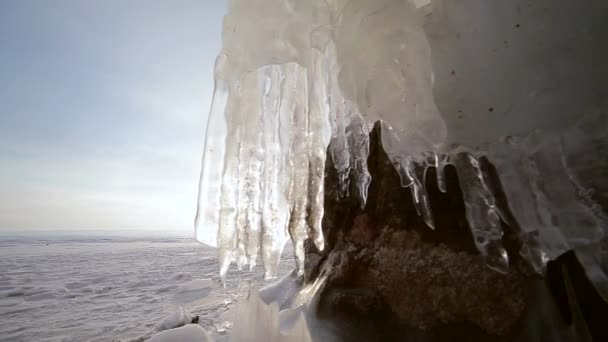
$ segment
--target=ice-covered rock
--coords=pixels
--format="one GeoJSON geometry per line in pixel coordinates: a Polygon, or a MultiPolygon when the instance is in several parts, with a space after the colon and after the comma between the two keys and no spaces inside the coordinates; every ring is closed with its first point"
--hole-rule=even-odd
{"type": "Polygon", "coordinates": [[[209,337],[207,333],[200,325],[196,324],[188,324],[181,327],[163,331],[159,333],[152,336],[147,342],[177,342],[175,341],[184,342],[212,342],[213,340],[209,337]]]}
{"type": "Polygon", "coordinates": [[[333,240],[322,221],[326,210],[324,172],[329,163],[337,175],[336,196],[353,199],[349,205],[366,207],[370,189],[370,146],[368,133],[378,119],[383,124],[382,146],[400,178],[400,186],[408,188],[414,208],[430,231],[437,228],[440,215],[429,203],[426,175],[434,168],[439,192],[451,191],[446,185],[446,166],[456,168],[474,246],[491,269],[507,274],[511,261],[503,242],[507,226],[520,238],[518,253],[539,273],[545,273],[546,263],[572,248],[599,291],[608,299],[607,184],[608,165],[606,161],[608,97],[608,50],[606,43],[608,6],[605,0],[424,1],[382,0],[232,0],[224,24],[223,47],[215,65],[215,90],[207,128],[196,225],[198,240],[218,247],[222,277],[232,262],[241,267],[263,263],[268,278],[274,276],[286,240],[293,242],[298,272],[305,272],[305,240],[309,237],[319,251],[333,240]]]}
{"type": "MultiPolygon", "coordinates": [[[[191,323],[196,323],[200,317],[192,315],[190,311],[182,307],[178,307],[174,312],[155,325],[152,330],[136,338],[129,340],[129,342],[157,341],[176,341],[181,339],[173,339],[171,338],[183,337],[185,341],[200,341],[202,340],[191,339],[199,335],[197,329],[191,327],[187,329],[177,330],[176,328],[192,325],[191,323]],[[171,332],[163,333],[166,331],[173,331],[171,332]]],[[[212,340],[204,339],[202,341],[210,341],[212,340]]]]}
{"type": "Polygon", "coordinates": [[[473,341],[532,341],[538,339],[539,333],[553,341],[581,341],[591,335],[596,341],[604,340],[607,334],[601,318],[608,310],[608,305],[601,298],[572,252],[566,253],[549,262],[546,279],[540,278],[520,250],[526,236],[513,225],[509,226],[511,213],[505,207],[495,172],[487,158],[472,159],[469,153],[460,153],[444,171],[444,193],[434,177],[438,170],[434,167],[428,168],[424,184],[429,204],[434,214],[435,229],[429,229],[424,217],[418,213],[416,201],[409,188],[401,188],[401,176],[382,146],[382,125],[376,124],[370,135],[369,171],[371,178],[366,206],[360,207],[355,193],[340,197],[340,176],[329,161],[326,168],[324,231],[326,235],[326,248],[319,252],[312,243],[305,244],[307,265],[304,278],[309,285],[323,278],[323,286],[318,290],[319,306],[318,315],[332,321],[347,322],[340,331],[341,340],[354,341],[379,340],[405,340],[440,341],[458,339],[473,341]],[[478,207],[472,212],[481,216],[472,222],[485,222],[490,213],[497,215],[497,225],[488,225],[479,232],[479,227],[471,227],[471,209],[467,201],[478,207]],[[476,187],[473,199],[462,187],[476,187]],[[484,266],[495,256],[499,258],[490,268],[484,266]],[[509,268],[494,269],[503,265],[502,260],[509,260],[509,268]]]}
{"type": "Polygon", "coordinates": [[[161,331],[171,329],[192,323],[193,316],[187,309],[179,307],[173,314],[168,316],[155,326],[155,331],[161,331]]]}

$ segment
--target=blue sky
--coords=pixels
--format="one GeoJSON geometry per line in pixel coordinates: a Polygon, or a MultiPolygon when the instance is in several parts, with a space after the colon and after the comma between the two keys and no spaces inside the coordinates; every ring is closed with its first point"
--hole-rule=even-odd
{"type": "Polygon", "coordinates": [[[0,0],[0,232],[34,230],[116,230],[135,229],[158,230],[191,230],[195,211],[198,179],[204,131],[213,85],[213,64],[221,46],[221,22],[226,9],[225,1],[217,0],[0,0]]]}

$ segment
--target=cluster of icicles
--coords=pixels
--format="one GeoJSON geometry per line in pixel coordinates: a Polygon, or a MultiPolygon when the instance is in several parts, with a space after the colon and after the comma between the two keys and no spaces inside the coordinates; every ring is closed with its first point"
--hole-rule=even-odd
{"type": "Polygon", "coordinates": [[[450,163],[458,170],[459,180],[463,193],[466,210],[466,216],[472,232],[476,246],[485,258],[489,267],[499,272],[505,273],[508,271],[509,263],[508,255],[501,242],[503,234],[500,220],[506,217],[497,205],[494,194],[488,185],[488,176],[481,167],[479,162],[475,156],[466,152],[462,152],[450,155],[431,153],[421,162],[417,163],[410,158],[404,158],[396,166],[401,178],[401,186],[410,188],[418,215],[422,215],[428,227],[434,230],[434,221],[427,193],[425,189],[427,169],[431,166],[437,169],[437,184],[440,191],[447,192],[445,177],[445,166],[450,163]]]}
{"type": "MultiPolygon", "coordinates": [[[[344,110],[346,101],[341,100],[341,109],[330,113],[299,106],[308,93],[295,91],[300,87],[306,88],[306,71],[295,64],[266,67],[250,75],[249,86],[259,97],[255,98],[239,84],[235,86],[249,114],[241,120],[228,118],[221,160],[205,165],[201,182],[201,201],[210,194],[217,194],[218,206],[214,207],[202,202],[197,223],[198,234],[216,229],[222,278],[233,261],[241,268],[246,265],[253,269],[261,257],[268,278],[275,276],[285,242],[292,240],[298,272],[303,273],[305,239],[311,238],[320,250],[324,248],[321,222],[323,214],[323,180],[326,157],[331,159],[339,175],[341,192],[352,188],[353,180],[361,206],[365,205],[370,178],[367,168],[370,124],[357,113],[344,110]],[[204,211],[217,225],[202,227],[204,211]],[[210,184],[216,185],[219,191],[209,193],[210,184]]],[[[444,153],[389,154],[405,188],[409,188],[418,214],[422,216],[430,229],[434,229],[434,220],[425,186],[428,167],[437,167],[437,184],[440,191],[447,192],[444,168],[449,164],[455,167],[463,194],[467,217],[475,243],[490,268],[503,273],[509,270],[509,257],[501,242],[503,235],[502,222],[519,231],[522,242],[520,253],[539,273],[544,273],[545,263],[573,247],[589,270],[601,268],[597,261],[602,252],[597,244],[603,237],[605,219],[572,173],[568,158],[571,142],[581,143],[578,125],[563,136],[550,136],[535,132],[525,137],[509,137],[484,147],[483,151],[459,147],[444,153]],[[510,216],[497,204],[496,193],[479,161],[482,156],[487,156],[495,166],[509,202],[510,216]]],[[[383,136],[393,147],[399,140],[389,123],[383,122],[383,136]]],[[[212,157],[222,143],[215,145],[208,140],[206,158],[212,157]]],[[[605,283],[603,272],[597,272],[597,282],[605,283]]],[[[223,102],[221,114],[231,116],[223,102]]],[[[208,135],[213,138],[215,126],[208,135]]]]}
{"type": "Polygon", "coordinates": [[[602,157],[588,148],[606,140],[606,118],[599,116],[560,135],[533,132],[526,136],[512,137],[473,149],[446,149],[446,126],[433,98],[433,72],[430,62],[430,50],[417,8],[429,1],[414,1],[416,6],[397,0],[362,0],[344,3],[336,0],[304,2],[260,0],[232,0],[224,25],[224,47],[216,62],[214,95],[207,126],[196,223],[196,239],[219,249],[220,275],[224,278],[230,265],[255,267],[261,260],[268,278],[275,276],[285,244],[291,239],[299,274],[304,270],[304,239],[311,238],[320,250],[324,247],[321,225],[323,215],[324,173],[326,158],[330,158],[340,177],[340,190],[356,189],[361,205],[365,205],[370,178],[367,168],[371,122],[383,120],[382,145],[401,176],[402,186],[410,188],[418,212],[433,230],[433,217],[425,188],[426,168],[437,167],[437,185],[445,192],[444,167],[450,163],[456,168],[464,198],[467,218],[477,247],[491,268],[500,272],[508,271],[509,258],[501,242],[503,234],[501,221],[518,231],[523,244],[520,253],[541,274],[546,262],[573,248],[598,287],[608,294],[606,276],[602,268],[608,269],[608,253],[605,248],[606,219],[579,178],[581,174],[580,151],[592,151],[588,158],[596,160],[602,157]],[[484,155],[495,167],[508,202],[510,216],[497,204],[496,195],[478,161],[484,155]]]}

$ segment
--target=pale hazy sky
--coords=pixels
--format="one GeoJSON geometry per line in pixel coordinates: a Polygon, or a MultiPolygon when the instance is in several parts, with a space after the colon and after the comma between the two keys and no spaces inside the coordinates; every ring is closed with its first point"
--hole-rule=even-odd
{"type": "Polygon", "coordinates": [[[0,5],[0,231],[117,229],[180,230],[192,229],[195,210],[203,137],[213,84],[213,64],[221,46],[221,21],[226,9],[225,0],[1,0],[0,5]]]}

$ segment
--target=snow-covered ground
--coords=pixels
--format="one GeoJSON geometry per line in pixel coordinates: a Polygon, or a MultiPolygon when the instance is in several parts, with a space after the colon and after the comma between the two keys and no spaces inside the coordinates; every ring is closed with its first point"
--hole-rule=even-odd
{"type": "MultiPolygon", "coordinates": [[[[109,238],[101,239],[0,240],[0,341],[111,341],[135,339],[150,333],[168,316],[183,308],[200,317],[199,324],[217,340],[231,327],[230,316],[227,311],[247,290],[247,279],[262,286],[263,271],[260,266],[254,272],[229,270],[227,278],[227,287],[223,288],[218,273],[218,265],[215,249],[200,244],[190,239],[145,239],[109,238]]],[[[286,252],[281,267],[281,274],[286,274],[293,266],[291,252],[286,252]]]]}

